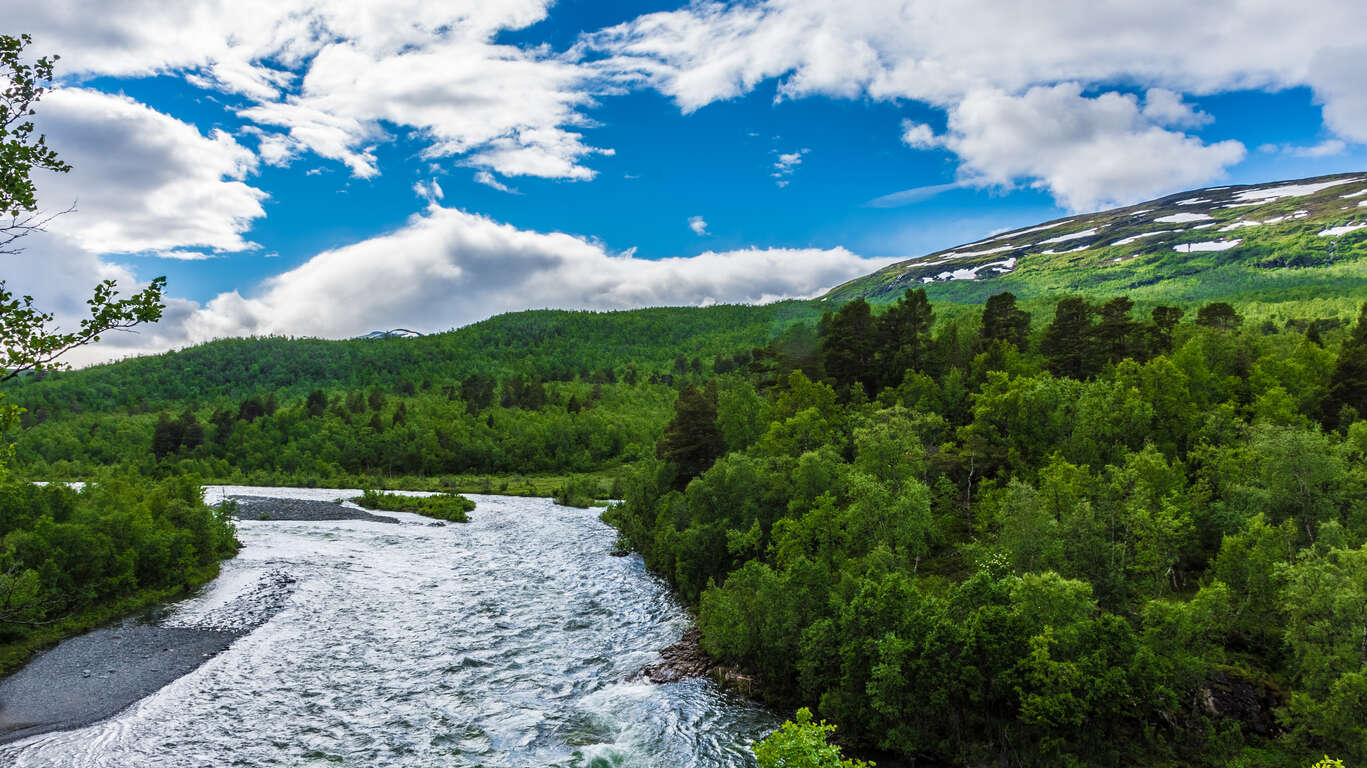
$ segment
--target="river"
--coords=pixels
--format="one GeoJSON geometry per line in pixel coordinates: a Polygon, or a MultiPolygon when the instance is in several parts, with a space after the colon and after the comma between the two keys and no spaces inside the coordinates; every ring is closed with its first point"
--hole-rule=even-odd
{"type": "MultiPolygon", "coordinates": [[[[285,571],[296,580],[283,609],[220,655],[112,718],[79,730],[41,735],[0,748],[0,764],[19,766],[487,766],[753,766],[747,745],[775,725],[767,711],[698,680],[657,686],[637,678],[637,672],[685,629],[687,616],[662,582],[646,572],[638,556],[611,557],[615,532],[598,519],[598,511],[562,507],[544,499],[472,495],[478,505],[469,524],[433,527],[426,518],[393,512],[405,525],[358,521],[298,522],[243,520],[238,527],[243,549],[199,595],[173,607],[164,624],[192,626],[270,574],[285,571]]],[[[338,490],[209,487],[210,502],[226,493],[328,500],[345,494],[338,490]]]]}

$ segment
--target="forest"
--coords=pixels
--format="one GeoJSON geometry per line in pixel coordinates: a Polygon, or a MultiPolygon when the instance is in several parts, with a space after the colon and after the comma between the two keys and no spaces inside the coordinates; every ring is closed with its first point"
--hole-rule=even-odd
{"type": "Polygon", "coordinates": [[[806,705],[834,724],[848,747],[959,765],[1307,765],[1324,752],[1356,763],[1367,759],[1367,423],[1367,309],[1354,325],[1325,332],[1317,321],[1284,328],[1249,327],[1230,304],[1206,304],[1190,318],[1178,307],[1157,306],[1141,321],[1123,296],[1098,305],[1078,296],[1058,301],[1049,319],[1036,325],[1008,293],[990,298],[978,322],[937,323],[923,291],[910,291],[879,314],[860,299],[824,315],[806,345],[770,346],[768,369],[683,387],[657,450],[623,481],[624,500],[604,516],[697,611],[704,647],[720,660],[755,673],[770,703],[785,708],[806,705]]]}
{"type": "MultiPolygon", "coordinates": [[[[485,474],[485,492],[538,492],[578,506],[617,497],[603,517],[696,612],[707,652],[757,677],[764,697],[781,712],[806,707],[815,714],[775,738],[823,742],[831,722],[846,750],[957,764],[1305,766],[1322,754],[1367,761],[1367,420],[1367,316],[1270,321],[1223,302],[1184,307],[1078,296],[1026,303],[998,292],[978,310],[934,304],[922,289],[887,305],[798,303],[777,307],[602,313],[532,313],[495,319],[502,346],[481,326],[426,339],[336,342],[272,339],[225,341],[166,356],[21,381],[7,391],[29,410],[16,438],[15,475],[34,478],[148,477],[146,493],[133,481],[102,481],[95,492],[152,494],[133,506],[185,530],[174,557],[150,554],[132,525],[89,520],[89,531],[108,531],[107,558],[76,593],[89,600],[172,584],[231,550],[231,528],[182,488],[188,472],[210,481],[380,489],[421,482],[442,490],[456,477],[485,474]],[[508,475],[546,473],[546,483],[508,486],[508,475]]],[[[25,544],[39,527],[5,535],[5,556],[31,584],[67,567],[31,556],[25,544]]],[[[27,489],[77,511],[89,493],[27,489]]],[[[47,600],[53,617],[81,602],[47,600]]]]}
{"type": "Polygon", "coordinates": [[[157,482],[126,472],[102,472],[98,480],[79,491],[64,485],[41,485],[9,479],[0,484],[0,676],[27,662],[31,653],[63,637],[91,629],[115,618],[192,592],[218,574],[219,561],[238,552],[230,507],[212,508],[204,503],[200,479],[185,474],[157,482]]]}

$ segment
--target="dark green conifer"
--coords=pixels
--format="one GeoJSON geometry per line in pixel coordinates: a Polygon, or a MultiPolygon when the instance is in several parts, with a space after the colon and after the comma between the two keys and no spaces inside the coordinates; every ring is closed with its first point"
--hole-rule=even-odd
{"type": "Polygon", "coordinates": [[[715,386],[709,385],[704,391],[689,383],[680,392],[675,404],[675,415],[667,426],[657,446],[657,457],[676,465],[673,486],[681,490],[694,478],[710,467],[725,450],[724,438],[718,426],[715,386]]]}

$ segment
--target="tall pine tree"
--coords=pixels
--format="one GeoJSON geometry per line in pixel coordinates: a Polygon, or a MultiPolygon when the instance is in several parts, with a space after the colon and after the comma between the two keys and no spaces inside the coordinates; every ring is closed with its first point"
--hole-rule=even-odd
{"type": "Polygon", "coordinates": [[[876,329],[869,304],[861,297],[844,305],[836,312],[823,315],[819,325],[822,355],[826,374],[834,380],[840,390],[847,390],[857,383],[872,389],[876,382],[874,359],[876,348],[876,329]]]}
{"type": "Polygon", "coordinates": [[[924,288],[906,290],[905,295],[878,317],[875,324],[876,350],[875,354],[876,382],[880,387],[894,387],[900,384],[907,371],[923,372],[927,369],[932,346],[931,330],[934,320],[934,313],[924,288]]]}
{"type": "Polygon", "coordinates": [[[710,467],[725,452],[725,442],[717,422],[716,388],[711,382],[704,391],[691,384],[684,386],[675,403],[675,415],[666,427],[657,447],[657,457],[675,465],[674,487],[681,490],[694,478],[710,467]]]}
{"type": "Polygon", "coordinates": [[[1332,374],[1324,405],[1325,423],[1342,425],[1343,421],[1367,414],[1367,303],[1364,303],[1358,321],[1350,336],[1342,345],[1336,365],[1332,374]]]}
{"type": "Polygon", "coordinates": [[[980,335],[980,350],[986,351],[994,342],[1004,342],[1012,345],[1022,352],[1027,349],[1031,315],[1017,308],[1015,295],[1007,291],[989,297],[984,307],[980,335]]]}
{"type": "Polygon", "coordinates": [[[1068,297],[1059,301],[1055,308],[1055,318],[1047,329],[1041,343],[1041,351],[1048,361],[1050,371],[1056,376],[1084,379],[1094,372],[1092,348],[1093,315],[1095,310],[1086,299],[1079,297],[1068,297]]]}

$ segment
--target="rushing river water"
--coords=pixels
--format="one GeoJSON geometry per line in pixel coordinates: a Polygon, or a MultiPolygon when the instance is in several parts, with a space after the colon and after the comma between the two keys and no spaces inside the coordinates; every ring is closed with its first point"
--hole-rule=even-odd
{"type": "MultiPolygon", "coordinates": [[[[82,729],[39,736],[0,748],[0,764],[20,766],[562,766],[751,766],[747,745],[774,725],[771,715],[700,680],[657,686],[636,678],[636,672],[682,633],[687,617],[663,584],[645,571],[638,557],[609,557],[615,533],[597,519],[598,511],[559,507],[544,499],[474,496],[478,504],[469,524],[431,527],[427,518],[391,512],[406,523],[242,521],[238,534],[245,547],[202,594],[176,607],[167,623],[192,625],[274,571],[286,571],[297,580],[283,610],[204,665],[109,720],[82,729]]],[[[313,499],[336,499],[343,491],[211,487],[210,501],[226,493],[313,499]]]]}

